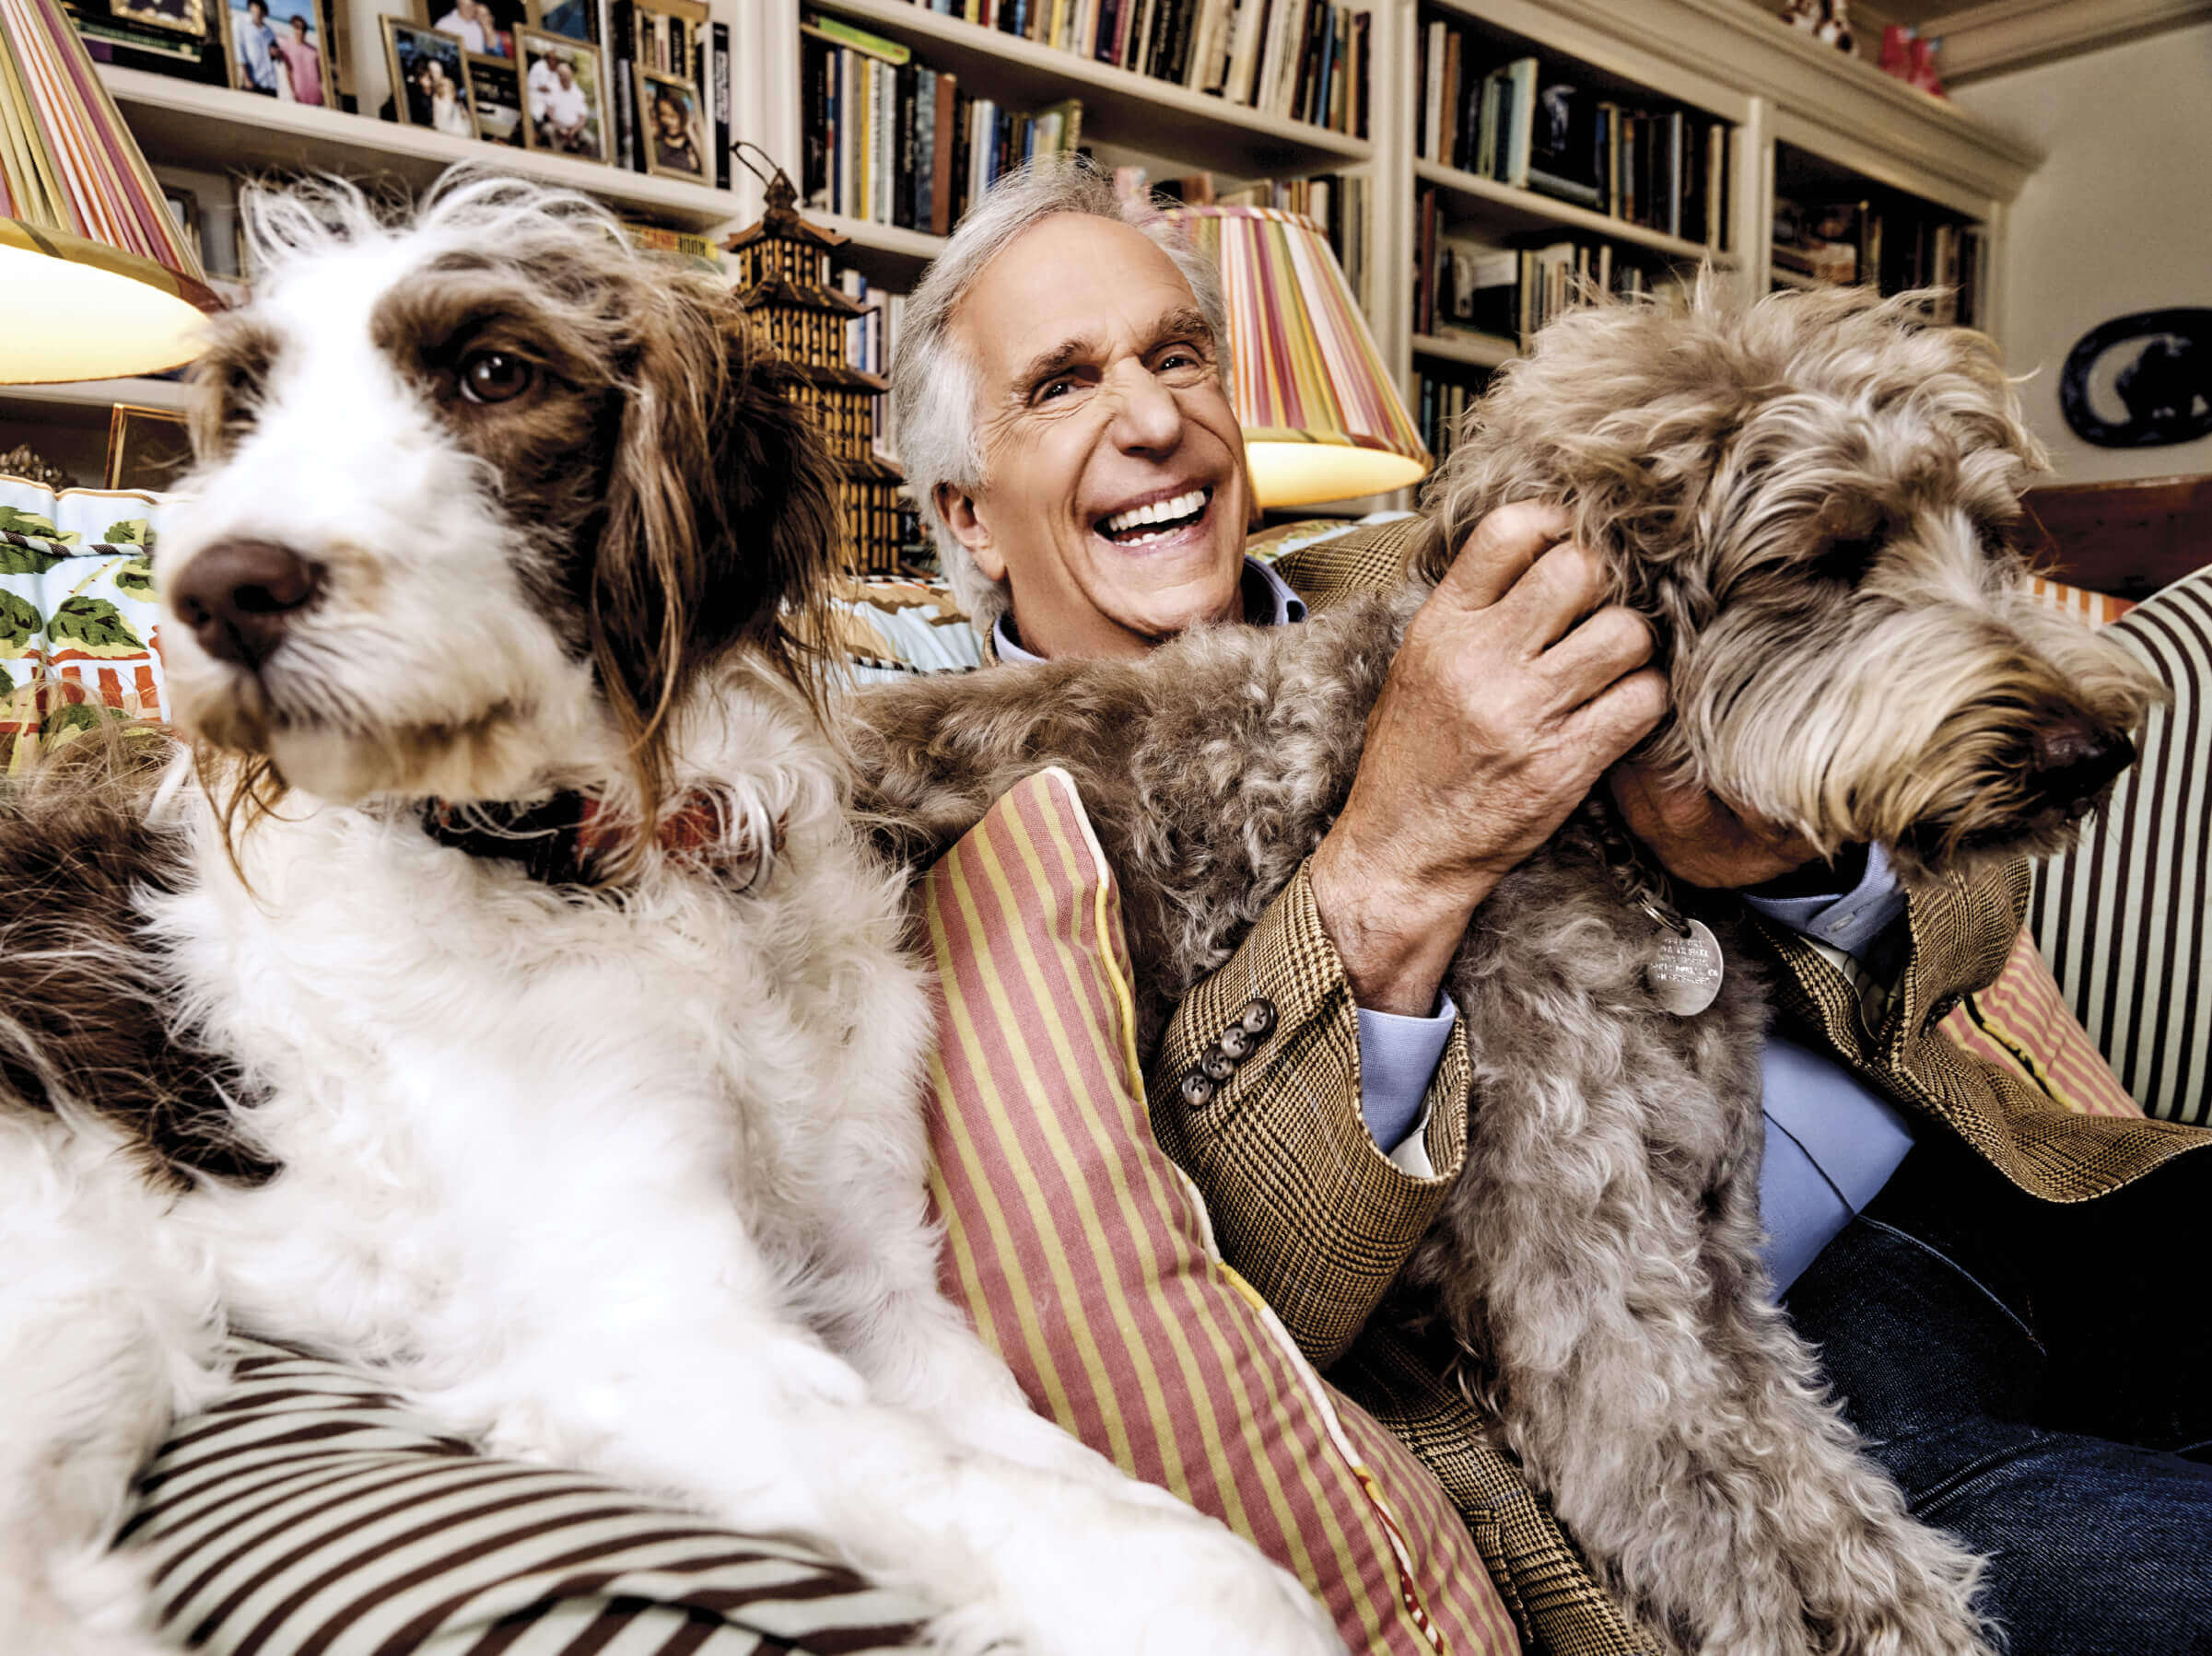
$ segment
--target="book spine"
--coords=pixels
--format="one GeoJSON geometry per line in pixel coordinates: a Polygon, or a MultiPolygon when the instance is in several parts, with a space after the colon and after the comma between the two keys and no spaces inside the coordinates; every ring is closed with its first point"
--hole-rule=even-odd
{"type": "Polygon", "coordinates": [[[896,165],[886,179],[891,196],[890,221],[899,227],[915,228],[913,182],[918,175],[918,68],[911,63],[895,70],[894,87],[896,165]]]}
{"type": "Polygon", "coordinates": [[[717,22],[712,30],[712,65],[710,76],[715,84],[715,189],[723,190],[730,188],[730,23],[717,22]]]}
{"type": "Polygon", "coordinates": [[[950,72],[939,72],[935,84],[937,143],[932,157],[930,231],[938,236],[949,235],[952,220],[954,169],[958,147],[957,122],[957,81],[950,72]]]}
{"type": "Polygon", "coordinates": [[[607,60],[614,80],[613,99],[602,101],[613,111],[614,132],[614,154],[617,166],[633,170],[644,170],[644,160],[637,137],[633,69],[637,60],[638,26],[633,0],[612,0],[609,17],[612,36],[607,60]]]}

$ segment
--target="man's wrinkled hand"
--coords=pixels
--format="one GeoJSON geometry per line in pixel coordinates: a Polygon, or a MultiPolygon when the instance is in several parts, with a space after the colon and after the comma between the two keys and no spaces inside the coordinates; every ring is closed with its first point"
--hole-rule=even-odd
{"type": "Polygon", "coordinates": [[[1323,922],[1344,961],[1359,1004],[1373,1010],[1426,1015],[1473,912],[1501,877],[1545,842],[1606,770],[1656,726],[1667,708],[1664,677],[1646,667],[1653,645],[1648,626],[1629,609],[1605,604],[1606,573],[1598,556],[1565,541],[1570,519],[1562,508],[1520,502],[1484,518],[1410,624],[1369,722],[1363,755],[1343,813],[1315,855],[1311,879],[1323,922]]]}

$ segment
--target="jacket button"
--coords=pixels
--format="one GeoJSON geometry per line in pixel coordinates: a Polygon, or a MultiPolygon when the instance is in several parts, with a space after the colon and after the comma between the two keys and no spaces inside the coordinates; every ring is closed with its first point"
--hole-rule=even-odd
{"type": "Polygon", "coordinates": [[[1243,1009],[1238,1021],[1245,1032],[1257,1038],[1265,1036],[1274,1027],[1277,1014],[1273,1003],[1265,997],[1254,997],[1243,1009]]]}
{"type": "Polygon", "coordinates": [[[1194,1109],[1202,1107],[1211,1102],[1216,1090],[1216,1083],[1200,1069],[1194,1069],[1187,1074],[1180,1085],[1180,1094],[1186,1105],[1194,1109]]]}
{"type": "Polygon", "coordinates": [[[1924,1032],[1932,1032],[1961,1002],[1961,997],[1955,993],[1943,995],[1931,1004],[1924,1019],[1924,1032]]]}
{"type": "Polygon", "coordinates": [[[1233,1074],[1236,1067],[1235,1060],[1217,1048],[1208,1052],[1200,1058],[1197,1067],[1215,1083],[1225,1082],[1233,1074]]]}
{"type": "Polygon", "coordinates": [[[1229,1026],[1218,1038],[1215,1044],[1216,1048],[1233,1061],[1240,1062],[1248,1056],[1255,1048],[1255,1038],[1239,1023],[1229,1026]]]}

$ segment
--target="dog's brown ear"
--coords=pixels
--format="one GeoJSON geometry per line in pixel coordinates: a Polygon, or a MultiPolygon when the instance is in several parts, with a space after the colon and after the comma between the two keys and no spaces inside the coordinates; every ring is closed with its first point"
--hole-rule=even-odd
{"type": "Polygon", "coordinates": [[[672,274],[639,286],[635,356],[625,375],[607,509],[588,596],[591,642],[603,692],[629,734],[638,779],[648,807],[665,797],[667,717],[695,677],[733,647],[746,647],[812,699],[816,680],[805,638],[821,636],[812,622],[825,597],[837,543],[836,477],[815,422],[791,398],[796,378],[757,341],[729,291],[707,280],[672,274]]]}

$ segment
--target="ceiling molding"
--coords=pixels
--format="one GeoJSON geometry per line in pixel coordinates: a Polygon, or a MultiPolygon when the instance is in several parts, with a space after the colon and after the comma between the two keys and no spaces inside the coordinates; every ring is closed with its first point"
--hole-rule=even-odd
{"type": "Polygon", "coordinates": [[[1984,4],[1929,20],[1922,31],[1941,37],[1940,68],[1947,84],[1960,85],[2212,18],[2212,0],[1990,0],[1984,4]]]}

